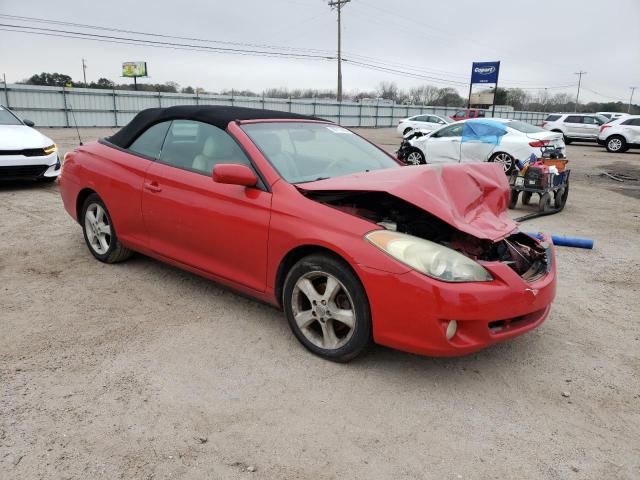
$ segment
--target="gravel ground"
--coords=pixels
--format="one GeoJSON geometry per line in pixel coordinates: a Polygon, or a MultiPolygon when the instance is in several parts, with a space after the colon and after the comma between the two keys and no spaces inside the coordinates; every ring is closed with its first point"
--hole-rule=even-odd
{"type": "MultiPolygon", "coordinates": [[[[640,203],[637,182],[618,183],[598,176],[602,170],[626,172],[640,178],[640,153],[608,154],[599,146],[584,144],[567,148],[573,170],[569,202],[563,213],[526,223],[525,229],[595,238],[595,250],[558,248],[559,289],[551,316],[540,328],[521,337],[467,357],[452,359],[425,358],[378,347],[346,366],[323,361],[306,352],[291,335],[281,312],[195,276],[141,256],[115,266],[100,265],[87,251],[80,230],[63,209],[56,185],[0,185],[0,479],[134,478],[379,479],[485,479],[489,478],[574,479],[640,479],[640,203]]],[[[392,150],[399,141],[391,129],[361,131],[365,136],[392,150]]],[[[65,149],[73,145],[73,130],[44,130],[65,149]]],[[[82,132],[86,140],[107,134],[107,130],[87,129],[82,132]]]]}

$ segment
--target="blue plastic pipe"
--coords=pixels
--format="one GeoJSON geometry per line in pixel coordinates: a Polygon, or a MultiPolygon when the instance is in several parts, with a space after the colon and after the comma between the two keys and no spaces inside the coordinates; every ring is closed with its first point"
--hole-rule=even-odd
{"type": "MultiPolygon", "coordinates": [[[[558,246],[562,246],[578,248],[589,249],[593,249],[594,241],[590,239],[563,236],[553,235],[551,237],[554,245],[558,246]]],[[[527,234],[538,239],[542,239],[542,235],[538,233],[529,233],[527,234]]]]}

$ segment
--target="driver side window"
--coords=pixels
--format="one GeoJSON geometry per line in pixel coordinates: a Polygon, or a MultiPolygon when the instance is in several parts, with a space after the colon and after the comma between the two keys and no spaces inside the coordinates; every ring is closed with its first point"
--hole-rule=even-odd
{"type": "Polygon", "coordinates": [[[159,160],[174,167],[190,170],[210,176],[214,166],[220,163],[233,163],[250,165],[250,161],[234,140],[223,130],[212,125],[200,122],[188,120],[174,120],[167,134],[159,160]]]}
{"type": "Polygon", "coordinates": [[[461,137],[462,133],[463,125],[459,124],[460,125],[454,125],[444,128],[432,136],[437,138],[448,137],[461,137]]]}

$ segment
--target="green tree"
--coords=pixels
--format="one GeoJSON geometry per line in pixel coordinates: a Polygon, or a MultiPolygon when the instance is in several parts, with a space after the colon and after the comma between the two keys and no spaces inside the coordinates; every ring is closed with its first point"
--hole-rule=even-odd
{"type": "Polygon", "coordinates": [[[65,86],[69,84],[73,84],[71,76],[64,74],[56,73],[43,72],[39,74],[35,74],[25,81],[23,83],[33,85],[52,86],[65,86]]]}

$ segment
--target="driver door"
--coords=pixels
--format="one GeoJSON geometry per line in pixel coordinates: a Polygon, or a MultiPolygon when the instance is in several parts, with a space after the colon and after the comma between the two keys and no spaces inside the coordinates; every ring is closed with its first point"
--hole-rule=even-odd
{"type": "Polygon", "coordinates": [[[435,164],[440,163],[444,163],[459,162],[461,153],[461,141],[463,124],[455,124],[443,128],[435,132],[427,138],[424,144],[424,151],[427,162],[435,164]]]}
{"type": "Polygon", "coordinates": [[[258,291],[265,291],[266,283],[267,248],[272,195],[259,185],[255,188],[216,183],[212,179],[212,168],[219,163],[239,163],[251,166],[250,161],[228,133],[209,124],[187,120],[174,120],[165,139],[159,159],[147,169],[142,196],[142,214],[151,249],[164,257],[258,291]]]}

